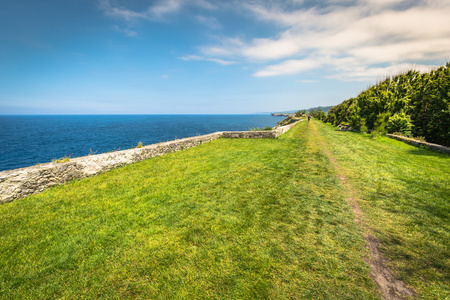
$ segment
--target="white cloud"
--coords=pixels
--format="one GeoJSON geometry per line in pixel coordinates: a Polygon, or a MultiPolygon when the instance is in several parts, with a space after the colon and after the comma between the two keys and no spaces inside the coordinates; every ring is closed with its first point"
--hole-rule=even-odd
{"type": "MultiPolygon", "coordinates": [[[[421,65],[441,60],[449,59],[450,45],[450,1],[436,0],[323,0],[314,2],[301,0],[274,1],[256,0],[215,1],[209,0],[158,0],[140,10],[133,10],[119,4],[125,4],[126,0],[99,0],[100,6],[106,15],[127,21],[128,26],[114,27],[129,36],[138,35],[133,29],[133,24],[139,20],[162,21],[170,14],[180,13],[188,7],[222,13],[247,18],[273,26],[278,32],[269,36],[248,37],[243,29],[239,36],[223,35],[216,37],[216,43],[198,46],[199,51],[198,55],[188,55],[180,58],[184,60],[210,61],[223,65],[233,64],[238,61],[247,63],[250,68],[258,70],[252,75],[259,77],[295,74],[318,68],[325,70],[329,75],[339,78],[366,78],[391,66],[414,62],[421,65]],[[361,77],[347,75],[352,70],[361,77]]],[[[227,32],[226,22],[219,23],[216,17],[199,10],[192,18],[210,28],[227,32]]]]}
{"type": "Polygon", "coordinates": [[[307,59],[303,60],[288,60],[282,63],[275,65],[269,66],[262,70],[255,73],[254,76],[259,77],[275,76],[280,75],[293,74],[313,69],[317,68],[321,66],[320,62],[313,59],[308,60],[307,59]]]}
{"type": "Polygon", "coordinates": [[[301,38],[295,36],[293,37],[287,34],[281,38],[277,40],[267,39],[257,39],[253,40],[252,44],[246,47],[242,51],[243,55],[250,59],[261,60],[275,59],[287,57],[297,54],[306,46],[302,42],[301,38]]]}
{"type": "Polygon", "coordinates": [[[141,13],[126,9],[125,8],[114,5],[111,0],[99,0],[99,7],[103,12],[105,14],[109,16],[114,17],[128,21],[134,21],[141,18],[146,18],[146,17],[145,13],[141,13]]]}
{"type": "Polygon", "coordinates": [[[448,59],[450,50],[450,2],[435,0],[359,0],[355,1],[339,0],[321,1],[321,6],[302,8],[303,1],[291,0],[288,4],[297,3],[297,10],[288,9],[283,5],[275,2],[255,1],[245,2],[239,6],[250,12],[257,20],[278,26],[280,30],[276,35],[245,40],[241,38],[227,38],[216,45],[202,47],[201,51],[205,56],[212,55],[216,57],[224,56],[235,59],[240,58],[257,65],[264,63],[254,76],[276,76],[299,73],[319,67],[324,68],[331,74],[336,73],[337,78],[340,72],[347,72],[347,68],[352,68],[361,78],[374,77],[376,72],[385,72],[384,68],[370,67],[375,64],[388,66],[416,62],[420,64],[448,59]]]}
{"type": "Polygon", "coordinates": [[[316,80],[299,80],[296,82],[305,83],[317,83],[320,81],[316,80]]]}
{"type": "MultiPolygon", "coordinates": [[[[118,26],[113,27],[117,30],[129,36],[135,36],[138,34],[130,28],[136,23],[141,20],[154,21],[168,21],[167,16],[182,12],[183,9],[187,7],[194,7],[209,11],[218,10],[219,6],[215,3],[208,0],[162,0],[152,1],[147,6],[140,10],[134,10],[126,7],[127,1],[123,0],[98,0],[98,6],[105,15],[121,20],[126,21],[128,25],[126,29],[123,29],[118,26]]],[[[194,18],[199,22],[204,24],[212,29],[221,29],[221,24],[213,17],[206,17],[200,15],[194,18]]]]}
{"type": "Polygon", "coordinates": [[[134,22],[140,19],[156,20],[161,18],[165,15],[170,13],[174,13],[180,10],[185,1],[183,0],[161,0],[150,6],[149,6],[144,10],[140,12],[125,8],[125,7],[117,4],[111,0],[99,0],[99,6],[102,11],[107,15],[121,19],[123,19],[130,22],[134,22]]]}
{"type": "Polygon", "coordinates": [[[400,64],[392,65],[385,67],[367,67],[361,66],[355,69],[350,70],[346,70],[335,75],[329,76],[327,78],[333,78],[345,81],[356,81],[379,80],[383,80],[388,77],[390,77],[412,70],[418,71],[422,73],[431,71],[439,66],[429,65],[412,64],[404,63],[400,64]]]}
{"type": "Polygon", "coordinates": [[[186,61],[208,61],[217,63],[223,65],[229,65],[237,63],[233,61],[228,61],[221,59],[215,58],[211,58],[194,55],[185,55],[187,56],[179,57],[179,58],[186,61]]]}
{"type": "Polygon", "coordinates": [[[166,14],[171,13],[173,13],[179,11],[184,1],[182,0],[164,0],[159,2],[155,5],[151,7],[147,10],[147,14],[151,17],[155,17],[159,18],[166,14]]]}
{"type": "Polygon", "coordinates": [[[123,0],[98,0],[99,8],[107,15],[131,22],[134,22],[140,19],[157,20],[162,20],[166,15],[180,12],[184,7],[191,6],[201,8],[207,10],[217,10],[219,6],[207,0],[161,0],[153,1],[144,9],[137,11],[125,7],[127,1],[123,0]]]}
{"type": "Polygon", "coordinates": [[[235,56],[243,51],[246,46],[244,42],[241,39],[237,38],[219,37],[218,40],[220,41],[219,45],[213,46],[203,46],[199,47],[202,54],[206,56],[224,56],[226,57],[235,56]]]}

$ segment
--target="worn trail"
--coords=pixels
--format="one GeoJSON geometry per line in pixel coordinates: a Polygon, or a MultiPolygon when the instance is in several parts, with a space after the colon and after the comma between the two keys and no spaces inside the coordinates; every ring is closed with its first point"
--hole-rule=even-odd
{"type": "Polygon", "coordinates": [[[369,251],[369,256],[366,260],[370,267],[370,276],[378,286],[381,294],[384,299],[391,300],[410,299],[416,296],[414,290],[408,287],[405,283],[394,276],[387,266],[386,259],[380,251],[380,241],[373,235],[372,230],[365,224],[366,216],[362,211],[358,202],[358,192],[347,179],[345,175],[345,171],[339,164],[329,149],[327,143],[321,135],[314,122],[309,122],[309,125],[310,143],[317,143],[321,148],[324,154],[328,157],[336,172],[336,176],[340,179],[341,183],[345,189],[347,203],[351,207],[354,214],[354,222],[360,226],[364,239],[366,243],[366,247],[369,251]]]}

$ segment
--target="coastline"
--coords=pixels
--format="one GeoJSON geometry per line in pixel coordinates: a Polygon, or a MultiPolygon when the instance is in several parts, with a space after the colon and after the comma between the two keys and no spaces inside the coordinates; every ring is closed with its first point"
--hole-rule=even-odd
{"type": "Polygon", "coordinates": [[[4,171],[0,172],[0,203],[10,202],[19,199],[38,193],[49,187],[63,184],[71,180],[84,178],[108,171],[114,168],[133,163],[153,157],[161,156],[166,154],[183,150],[201,145],[220,138],[245,138],[249,139],[272,138],[276,138],[280,135],[286,132],[296,125],[302,120],[283,126],[278,126],[274,129],[270,131],[235,131],[217,132],[201,136],[197,136],[144,146],[126,150],[74,158],[64,162],[52,162],[30,167],[4,171]]]}
{"type": "Polygon", "coordinates": [[[267,126],[273,127],[283,117],[273,117],[269,115],[66,115],[0,116],[0,125],[2,129],[0,136],[0,171],[11,170],[48,162],[65,157],[81,157],[91,154],[97,154],[133,148],[141,141],[144,146],[182,138],[203,135],[221,131],[230,131],[249,130],[256,127],[263,128],[267,126]]]}

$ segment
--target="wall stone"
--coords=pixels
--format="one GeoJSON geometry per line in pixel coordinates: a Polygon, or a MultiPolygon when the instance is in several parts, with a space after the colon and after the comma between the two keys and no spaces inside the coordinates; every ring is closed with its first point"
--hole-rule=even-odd
{"type": "Polygon", "coordinates": [[[397,135],[391,134],[387,134],[388,137],[401,141],[402,141],[415,146],[423,146],[431,150],[447,154],[450,154],[450,148],[441,145],[425,142],[420,141],[405,137],[397,135]]]}
{"type": "Polygon", "coordinates": [[[299,121],[298,122],[292,123],[288,125],[279,127],[277,125],[273,130],[263,131],[235,131],[223,132],[223,137],[226,138],[241,138],[250,139],[271,138],[276,138],[282,134],[286,132],[296,125],[299,121]]]}
{"type": "Polygon", "coordinates": [[[254,139],[271,138],[275,138],[275,132],[272,130],[268,131],[237,131],[223,132],[223,137],[226,138],[235,138],[254,139]]]}
{"type": "Polygon", "coordinates": [[[71,180],[83,178],[91,176],[125,165],[130,164],[153,157],[194,147],[217,139],[221,137],[236,138],[275,138],[287,131],[298,123],[294,123],[283,127],[279,127],[271,131],[219,132],[205,135],[186,138],[132,149],[75,158],[70,159],[70,162],[60,163],[53,162],[20,169],[5,171],[0,172],[0,203],[10,202],[34,194],[38,193],[49,187],[63,184],[71,180]]]}

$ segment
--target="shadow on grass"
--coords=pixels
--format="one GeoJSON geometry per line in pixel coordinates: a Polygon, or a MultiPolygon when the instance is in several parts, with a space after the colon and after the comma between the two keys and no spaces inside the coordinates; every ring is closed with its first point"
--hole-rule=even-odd
{"type": "Polygon", "coordinates": [[[408,151],[410,154],[424,156],[431,156],[438,157],[446,159],[450,159],[450,155],[445,154],[440,152],[434,151],[424,147],[418,147],[418,148],[411,150],[408,151]]]}

